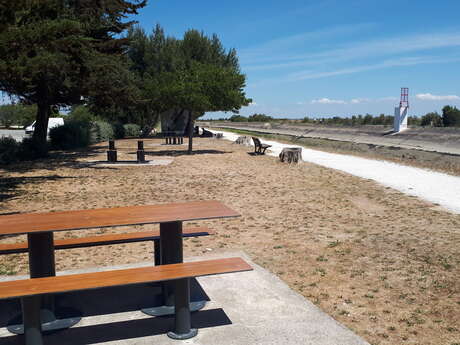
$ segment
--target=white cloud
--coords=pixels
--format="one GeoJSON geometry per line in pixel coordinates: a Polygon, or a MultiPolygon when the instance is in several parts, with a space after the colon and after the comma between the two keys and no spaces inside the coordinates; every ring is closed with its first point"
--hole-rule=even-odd
{"type": "Polygon", "coordinates": [[[369,29],[376,24],[370,23],[355,23],[357,24],[330,27],[325,29],[314,31],[310,31],[288,36],[278,38],[265,42],[254,47],[239,50],[239,58],[247,62],[258,63],[262,60],[268,61],[277,59],[277,56],[282,56],[281,52],[289,50],[290,48],[309,47],[306,43],[310,43],[315,41],[327,39],[327,38],[341,36],[349,34],[355,34],[356,32],[369,30],[369,29]]]}
{"type": "MultiPolygon", "coordinates": [[[[320,36],[326,34],[332,35],[336,28],[320,32],[316,32],[286,37],[265,43],[255,48],[246,50],[249,54],[240,54],[240,58],[243,66],[243,70],[258,70],[296,67],[310,65],[316,65],[320,63],[328,63],[373,57],[378,57],[395,55],[413,52],[420,52],[449,47],[456,47],[460,46],[460,32],[449,32],[422,34],[414,34],[377,40],[365,41],[345,44],[338,48],[320,51],[314,53],[286,54],[287,49],[280,49],[280,46],[299,46],[299,40],[303,40],[310,36],[320,36]],[[264,65],[263,62],[273,61],[264,65]]],[[[370,24],[357,24],[356,31],[362,30],[370,24]]]]}
{"type": "Polygon", "coordinates": [[[312,100],[311,103],[314,104],[347,104],[347,102],[343,100],[337,100],[326,98],[320,98],[322,99],[312,100]]]}
{"type": "Polygon", "coordinates": [[[258,104],[256,102],[252,102],[248,105],[251,106],[258,106],[258,104]]]}
{"type": "Polygon", "coordinates": [[[357,104],[369,102],[371,101],[371,99],[365,98],[355,98],[350,101],[351,104],[357,104]]]}
{"type": "Polygon", "coordinates": [[[417,94],[416,97],[417,99],[431,101],[445,101],[460,100],[460,97],[456,95],[434,95],[430,93],[425,93],[423,94],[417,94]]]}
{"type": "Polygon", "coordinates": [[[366,71],[382,69],[394,67],[407,66],[412,66],[422,64],[444,63],[460,61],[460,57],[451,58],[437,57],[430,56],[426,57],[405,57],[403,58],[386,60],[380,63],[369,65],[364,65],[331,71],[323,72],[302,71],[290,74],[284,81],[295,81],[311,79],[316,79],[342,75],[352,74],[366,71]]]}

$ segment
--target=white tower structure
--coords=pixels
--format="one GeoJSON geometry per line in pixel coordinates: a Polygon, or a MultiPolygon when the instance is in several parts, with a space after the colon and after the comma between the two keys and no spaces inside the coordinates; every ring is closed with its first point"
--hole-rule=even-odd
{"type": "Polygon", "coordinates": [[[400,132],[407,129],[408,114],[409,106],[409,102],[408,98],[409,94],[409,89],[407,88],[401,88],[401,98],[399,106],[395,108],[394,119],[394,131],[395,133],[400,132]]]}

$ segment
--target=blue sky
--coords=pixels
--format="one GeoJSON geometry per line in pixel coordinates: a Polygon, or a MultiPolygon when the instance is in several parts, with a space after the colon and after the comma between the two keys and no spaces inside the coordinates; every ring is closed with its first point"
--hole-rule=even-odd
{"type": "Polygon", "coordinates": [[[195,1],[173,0],[151,0],[136,19],[149,33],[156,23],[160,23],[168,35],[181,37],[186,30],[192,28],[201,30],[210,35],[216,33],[227,48],[237,48],[242,71],[247,77],[246,94],[254,101],[252,105],[241,110],[241,114],[263,113],[278,117],[330,116],[337,115],[393,113],[393,109],[399,102],[400,87],[410,87],[410,114],[422,115],[430,111],[440,111],[444,104],[460,106],[460,24],[457,17],[460,12],[460,1],[456,0],[384,0],[299,0],[279,1],[271,0],[231,1],[199,0],[195,1]]]}

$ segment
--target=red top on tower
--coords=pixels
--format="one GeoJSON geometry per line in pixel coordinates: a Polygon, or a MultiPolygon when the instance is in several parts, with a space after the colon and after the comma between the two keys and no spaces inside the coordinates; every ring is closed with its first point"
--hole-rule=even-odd
{"type": "Polygon", "coordinates": [[[401,88],[401,92],[400,107],[409,107],[409,99],[408,101],[409,93],[409,88],[401,88]]]}

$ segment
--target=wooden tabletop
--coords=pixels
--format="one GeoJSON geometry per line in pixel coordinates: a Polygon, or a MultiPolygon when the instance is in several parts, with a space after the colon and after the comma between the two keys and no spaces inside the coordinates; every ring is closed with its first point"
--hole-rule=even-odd
{"type": "Polygon", "coordinates": [[[73,230],[93,228],[160,223],[178,221],[187,221],[207,219],[237,217],[241,215],[218,201],[197,201],[193,202],[153,205],[148,205],[110,208],[59,212],[41,213],[26,213],[0,216],[0,235],[34,233],[39,232],[73,230]]]}

